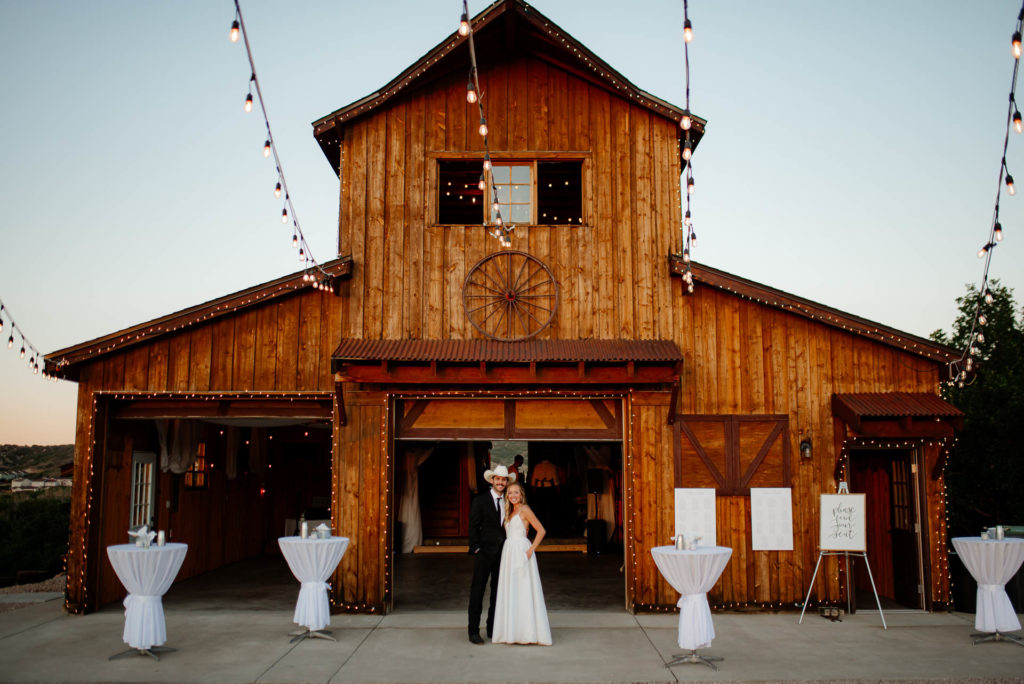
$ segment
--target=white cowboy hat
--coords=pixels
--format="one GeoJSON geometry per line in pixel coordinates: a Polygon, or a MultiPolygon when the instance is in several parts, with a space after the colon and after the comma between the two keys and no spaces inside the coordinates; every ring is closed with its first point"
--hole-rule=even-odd
{"type": "Polygon", "coordinates": [[[509,483],[515,482],[516,478],[516,473],[509,473],[505,465],[500,465],[492,470],[485,470],[483,477],[489,483],[491,483],[494,476],[498,476],[507,478],[509,483]]]}

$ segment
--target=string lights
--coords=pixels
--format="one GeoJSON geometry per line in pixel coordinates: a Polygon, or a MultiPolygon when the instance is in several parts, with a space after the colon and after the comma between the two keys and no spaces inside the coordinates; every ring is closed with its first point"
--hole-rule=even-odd
{"type": "Polygon", "coordinates": [[[240,7],[239,0],[235,0],[236,15],[230,29],[229,38],[234,43],[241,38],[245,46],[250,68],[249,90],[243,105],[245,113],[253,110],[254,92],[264,120],[266,131],[266,137],[262,154],[266,158],[273,156],[277,177],[274,193],[275,199],[284,195],[284,204],[281,215],[282,223],[286,225],[291,222],[293,230],[292,245],[298,249],[299,258],[304,272],[303,281],[316,289],[330,290],[331,276],[314,257],[304,235],[289,192],[279,153],[273,136],[252,54],[250,42],[240,7]]]}
{"type": "Polygon", "coordinates": [[[684,20],[683,34],[684,38],[685,86],[685,108],[680,121],[680,127],[683,132],[681,156],[686,165],[685,172],[685,210],[682,229],[684,238],[684,247],[682,256],[683,266],[682,276],[688,293],[692,294],[694,290],[693,276],[690,267],[690,258],[692,251],[696,246],[696,234],[693,226],[691,205],[695,187],[692,165],[693,140],[692,136],[693,124],[690,101],[690,78],[689,45],[693,38],[692,23],[688,16],[688,0],[683,0],[684,20]]]}
{"type": "Polygon", "coordinates": [[[40,365],[44,358],[37,348],[30,342],[16,322],[4,303],[0,299],[0,336],[6,335],[6,348],[12,350],[17,348],[19,359],[26,361],[29,370],[36,374],[42,372],[43,376],[56,382],[58,378],[40,365]],[[19,340],[14,339],[16,334],[19,340]]]}
{"type": "Polygon", "coordinates": [[[502,248],[511,248],[511,237],[516,226],[504,223],[501,213],[497,186],[493,179],[492,166],[489,151],[488,128],[483,103],[483,94],[480,88],[478,69],[474,39],[474,31],[468,13],[468,1],[462,0],[463,9],[457,35],[467,38],[471,64],[467,92],[467,102],[478,106],[480,124],[477,131],[483,139],[484,155],[483,169],[478,184],[480,190],[485,192],[488,182],[491,186],[492,198],[492,216],[493,226],[487,233],[497,239],[502,248]]]}
{"type": "Polygon", "coordinates": [[[1024,4],[1022,4],[1011,39],[1011,53],[1014,60],[1002,152],[995,204],[988,238],[977,253],[978,259],[984,259],[983,272],[971,328],[960,357],[949,363],[949,383],[962,387],[977,377],[975,373],[979,350],[975,343],[984,343],[984,334],[978,329],[987,323],[983,307],[992,303],[993,298],[988,287],[990,266],[995,247],[1003,240],[1003,230],[999,221],[1000,201],[1004,184],[1008,195],[1013,196],[1016,192],[1013,178],[1008,169],[1006,157],[1011,127],[1018,134],[1024,132],[1024,122],[1015,100],[1015,94],[1022,52],[1021,37],[1024,26],[1024,4]]]}

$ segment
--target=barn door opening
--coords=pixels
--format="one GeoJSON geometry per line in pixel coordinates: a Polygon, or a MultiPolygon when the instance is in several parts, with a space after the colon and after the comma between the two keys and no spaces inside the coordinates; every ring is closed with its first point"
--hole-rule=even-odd
{"type": "Polygon", "coordinates": [[[500,465],[518,471],[517,479],[525,485],[527,501],[548,532],[537,554],[548,610],[571,609],[576,610],[620,608],[625,587],[622,570],[622,471],[621,442],[573,442],[534,440],[479,440],[396,441],[396,502],[393,605],[395,610],[465,610],[474,559],[468,555],[469,511],[473,497],[490,490],[482,474],[500,465]]]}
{"type": "MultiPolygon", "coordinates": [[[[924,602],[921,557],[922,546],[919,519],[919,495],[916,475],[916,453],[909,449],[881,449],[877,450],[853,450],[850,456],[851,492],[866,494],[867,553],[883,609],[924,609],[924,602]]],[[[875,606],[867,572],[862,563],[855,563],[855,575],[858,609],[872,610],[875,606]]]]}

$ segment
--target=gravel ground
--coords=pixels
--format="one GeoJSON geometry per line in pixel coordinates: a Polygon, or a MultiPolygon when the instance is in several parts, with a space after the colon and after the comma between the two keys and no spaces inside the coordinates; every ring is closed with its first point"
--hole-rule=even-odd
{"type": "MultiPolygon", "coordinates": [[[[13,594],[43,592],[64,592],[66,585],[66,575],[62,573],[50,579],[39,583],[17,585],[0,588],[0,594],[13,594]]],[[[12,611],[27,606],[34,605],[34,603],[0,603],[0,613],[12,611]]]]}

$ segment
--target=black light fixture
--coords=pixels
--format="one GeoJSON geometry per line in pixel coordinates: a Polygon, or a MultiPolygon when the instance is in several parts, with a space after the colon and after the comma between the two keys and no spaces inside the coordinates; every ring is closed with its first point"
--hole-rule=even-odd
{"type": "Polygon", "coordinates": [[[812,450],[812,443],[809,437],[800,442],[799,448],[800,452],[802,458],[807,460],[811,459],[813,455],[812,450]]]}

